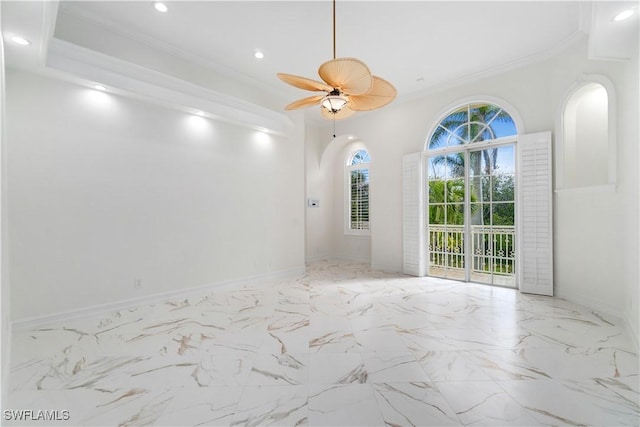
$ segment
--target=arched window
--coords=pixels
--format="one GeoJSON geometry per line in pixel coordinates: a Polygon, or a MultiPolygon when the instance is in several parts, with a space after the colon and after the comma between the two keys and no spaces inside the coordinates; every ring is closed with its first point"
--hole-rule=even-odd
{"type": "Polygon", "coordinates": [[[513,119],[502,107],[489,103],[466,103],[446,115],[435,128],[427,141],[426,198],[428,269],[430,275],[439,277],[509,286],[516,286],[516,173],[515,169],[517,128],[513,119]]]}
{"type": "Polygon", "coordinates": [[[369,154],[366,150],[360,149],[348,156],[346,167],[346,181],[347,207],[346,232],[352,234],[367,234],[369,230],[369,168],[370,158],[369,154]]]}
{"type": "Polygon", "coordinates": [[[457,109],[448,115],[441,121],[433,132],[429,140],[428,149],[432,150],[469,144],[516,135],[517,131],[513,118],[499,106],[486,103],[471,103],[457,109]]]}
{"type": "Polygon", "coordinates": [[[615,182],[616,167],[615,154],[615,121],[613,97],[613,87],[605,78],[598,76],[590,76],[578,84],[569,92],[561,112],[557,150],[557,180],[556,184],[558,189],[566,189],[590,187],[613,186],[615,182]]]}

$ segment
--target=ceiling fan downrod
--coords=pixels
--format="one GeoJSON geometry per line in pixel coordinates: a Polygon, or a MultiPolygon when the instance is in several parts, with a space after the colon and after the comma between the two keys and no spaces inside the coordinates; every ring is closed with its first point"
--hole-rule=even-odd
{"type": "Polygon", "coordinates": [[[335,61],[336,57],[336,0],[333,0],[333,58],[335,61]]]}

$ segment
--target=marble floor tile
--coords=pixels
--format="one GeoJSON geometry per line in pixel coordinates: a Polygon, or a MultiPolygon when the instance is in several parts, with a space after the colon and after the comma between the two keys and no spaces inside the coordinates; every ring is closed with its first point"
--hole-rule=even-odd
{"type": "Polygon", "coordinates": [[[437,387],[451,406],[462,423],[467,425],[516,426],[533,426],[539,424],[538,420],[523,406],[515,400],[498,385],[492,381],[461,381],[459,382],[446,382],[438,383],[437,387]]]}
{"type": "Polygon", "coordinates": [[[419,363],[428,375],[430,379],[436,382],[443,381],[480,381],[489,380],[490,378],[473,359],[469,356],[469,352],[461,351],[437,351],[423,352],[419,351],[414,353],[419,363]]]}
{"type": "Polygon", "coordinates": [[[381,331],[376,330],[372,331],[358,331],[354,332],[355,339],[359,347],[361,352],[407,352],[408,348],[405,342],[397,332],[393,331],[381,331]]]}
{"type": "Polygon", "coordinates": [[[638,404],[638,394],[630,390],[626,384],[616,380],[595,379],[583,380],[552,380],[501,381],[497,383],[517,401],[531,412],[541,424],[588,425],[599,425],[618,426],[637,425],[640,421],[640,410],[638,404]]]}
{"type": "Polygon", "coordinates": [[[309,426],[384,426],[385,424],[371,384],[351,384],[344,385],[310,386],[308,402],[309,410],[309,426]]]}
{"type": "Polygon", "coordinates": [[[309,384],[339,384],[362,383],[367,382],[368,374],[360,353],[318,353],[309,355],[309,384]]]}
{"type": "Polygon", "coordinates": [[[439,391],[434,385],[427,382],[412,382],[408,383],[388,383],[374,384],[374,390],[385,424],[389,426],[448,426],[461,425],[461,422],[439,391]]]}
{"type": "Polygon", "coordinates": [[[4,417],[2,425],[44,425],[42,420],[14,419],[21,414],[37,415],[38,411],[68,411],[68,419],[55,421],[55,425],[205,425],[220,426],[271,425],[289,426],[538,425],[639,425],[639,350],[620,320],[562,299],[522,294],[515,290],[430,278],[417,278],[381,272],[356,262],[318,261],[308,266],[305,275],[249,283],[178,298],[13,331],[9,393],[5,400],[11,419],[4,417]]]}
{"type": "Polygon", "coordinates": [[[363,353],[362,357],[367,374],[367,382],[372,383],[399,382],[428,382],[429,378],[425,371],[411,352],[378,352],[376,353],[363,353]]]}
{"type": "Polygon", "coordinates": [[[309,349],[310,353],[337,353],[360,352],[361,349],[357,342],[353,333],[348,331],[334,331],[326,332],[322,331],[314,332],[310,332],[309,349]]]}
{"type": "Polygon", "coordinates": [[[307,383],[309,376],[309,353],[295,354],[283,353],[267,354],[261,353],[257,355],[252,367],[248,380],[248,385],[303,385],[307,383]]]}
{"type": "Polygon", "coordinates": [[[289,386],[247,386],[243,392],[236,411],[232,418],[230,426],[263,426],[272,425],[303,426],[308,424],[307,386],[303,385],[289,386]]]}

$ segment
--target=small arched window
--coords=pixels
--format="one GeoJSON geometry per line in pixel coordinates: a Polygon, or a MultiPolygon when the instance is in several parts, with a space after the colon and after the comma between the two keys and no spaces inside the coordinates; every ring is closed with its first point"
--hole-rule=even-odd
{"type": "Polygon", "coordinates": [[[346,210],[347,218],[347,233],[354,234],[367,234],[369,230],[369,168],[370,158],[369,153],[365,150],[361,149],[348,156],[346,168],[347,172],[346,177],[346,182],[347,186],[346,190],[347,198],[346,210]]]}

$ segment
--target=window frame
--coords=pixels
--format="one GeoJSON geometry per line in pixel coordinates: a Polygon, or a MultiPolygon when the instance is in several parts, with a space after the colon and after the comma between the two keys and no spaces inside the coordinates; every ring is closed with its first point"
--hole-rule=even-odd
{"type": "Polygon", "coordinates": [[[371,171],[371,157],[368,150],[364,148],[358,148],[349,152],[349,153],[346,157],[344,179],[344,234],[352,236],[370,236],[371,228],[371,221],[370,217],[371,207],[370,187],[371,171]],[[367,229],[355,229],[351,228],[351,205],[352,201],[351,194],[351,178],[352,172],[359,170],[367,170],[367,181],[369,185],[369,193],[367,199],[369,220],[367,229]],[[354,157],[360,152],[366,152],[369,161],[353,164],[352,165],[354,157]]]}
{"type": "MultiPolygon", "coordinates": [[[[473,97],[458,102],[443,110],[441,115],[428,134],[426,139],[422,158],[421,185],[420,204],[422,205],[420,239],[424,245],[428,245],[429,217],[429,211],[428,158],[438,156],[447,156],[448,154],[462,152],[465,157],[465,164],[469,163],[469,157],[472,152],[512,145],[514,149],[514,166],[513,175],[516,179],[515,196],[513,201],[514,209],[514,229],[516,237],[521,235],[519,215],[518,188],[520,175],[518,161],[518,141],[523,132],[522,121],[513,108],[505,101],[495,98],[481,98],[473,97]],[[513,127],[513,133],[497,137],[492,133],[492,139],[478,139],[486,130],[490,130],[489,126],[501,112],[505,114],[513,127]],[[441,124],[451,117],[466,108],[465,120],[456,129],[468,129],[466,138],[459,136],[441,124]],[[479,122],[471,119],[470,110],[475,107],[488,106],[495,107],[498,112],[486,122],[479,122]],[[442,128],[445,132],[449,132],[449,139],[456,138],[461,142],[457,144],[446,143],[432,148],[430,144],[438,128],[442,128]],[[474,137],[471,132],[471,126],[482,126],[480,131],[474,137]]],[[[428,247],[423,247],[418,271],[430,275],[430,270],[428,259],[430,251],[428,247]]],[[[471,223],[465,221],[464,227],[464,252],[470,258],[471,223]]],[[[518,273],[520,269],[520,248],[514,245],[516,255],[513,265],[515,269],[514,282],[514,287],[518,288],[520,283],[518,273]]],[[[465,194],[469,194],[471,184],[469,175],[465,173],[464,182],[465,194]]],[[[471,280],[470,262],[465,269],[465,281],[476,283],[471,280]]],[[[470,218],[471,203],[465,202],[465,218],[470,218]]],[[[501,286],[494,282],[492,277],[492,286],[501,286]]]]}

